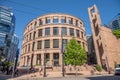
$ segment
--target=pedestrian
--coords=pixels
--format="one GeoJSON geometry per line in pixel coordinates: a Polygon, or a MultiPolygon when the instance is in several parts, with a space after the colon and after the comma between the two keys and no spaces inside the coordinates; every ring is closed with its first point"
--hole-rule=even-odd
{"type": "Polygon", "coordinates": [[[42,66],[40,66],[39,69],[39,74],[41,75],[42,70],[42,66]]]}

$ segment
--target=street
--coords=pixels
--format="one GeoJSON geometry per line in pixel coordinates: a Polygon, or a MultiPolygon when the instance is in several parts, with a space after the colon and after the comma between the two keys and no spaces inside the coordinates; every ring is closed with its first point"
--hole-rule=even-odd
{"type": "MultiPolygon", "coordinates": [[[[10,78],[8,79],[7,80],[120,80],[120,76],[113,76],[113,75],[89,75],[89,76],[84,76],[84,75],[81,75],[76,77],[75,76],[66,76],[66,77],[54,77],[53,78],[51,77],[51,78],[48,78],[48,77],[47,78],[41,78],[41,77],[26,77],[26,78],[15,78],[13,79],[13,78],[10,79],[10,78]]],[[[6,80],[6,79],[2,79],[2,80],[6,80]]],[[[1,80],[1,79],[0,80],[1,80]]]]}

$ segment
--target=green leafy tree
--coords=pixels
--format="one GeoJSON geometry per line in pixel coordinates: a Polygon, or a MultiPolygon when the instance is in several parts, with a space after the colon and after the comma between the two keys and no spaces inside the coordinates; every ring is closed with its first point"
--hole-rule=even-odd
{"type": "Polygon", "coordinates": [[[86,62],[87,58],[87,55],[85,49],[79,44],[75,38],[72,38],[66,46],[66,51],[64,55],[64,59],[66,64],[69,65],[74,65],[75,67],[76,70],[76,66],[79,65],[81,66],[82,65],[86,62]]]}
{"type": "Polygon", "coordinates": [[[113,33],[117,38],[120,38],[120,29],[116,30],[114,30],[113,33]]]}

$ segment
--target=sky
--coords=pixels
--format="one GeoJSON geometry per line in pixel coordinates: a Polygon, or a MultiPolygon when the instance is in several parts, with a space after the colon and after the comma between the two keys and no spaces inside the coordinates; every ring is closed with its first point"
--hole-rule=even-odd
{"type": "Polygon", "coordinates": [[[119,13],[120,13],[120,0],[0,0],[0,5],[6,6],[11,8],[16,18],[16,24],[15,33],[19,38],[19,48],[21,49],[22,44],[22,40],[24,29],[29,22],[33,19],[35,19],[39,16],[50,13],[63,13],[72,15],[77,17],[83,20],[84,22],[86,33],[88,35],[90,35],[92,33],[91,30],[90,22],[88,12],[88,7],[92,7],[95,3],[99,11],[101,18],[102,24],[105,25],[109,24],[115,16],[119,13]]]}

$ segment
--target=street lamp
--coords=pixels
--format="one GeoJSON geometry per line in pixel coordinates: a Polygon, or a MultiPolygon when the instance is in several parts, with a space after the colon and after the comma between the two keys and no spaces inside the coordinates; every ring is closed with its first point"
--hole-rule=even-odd
{"type": "Polygon", "coordinates": [[[43,77],[46,77],[46,51],[45,49],[44,58],[44,72],[43,77]]]}
{"type": "Polygon", "coordinates": [[[62,32],[62,28],[61,30],[61,48],[62,60],[62,76],[64,77],[65,76],[64,71],[64,57],[63,44],[63,39],[62,32]]]}

